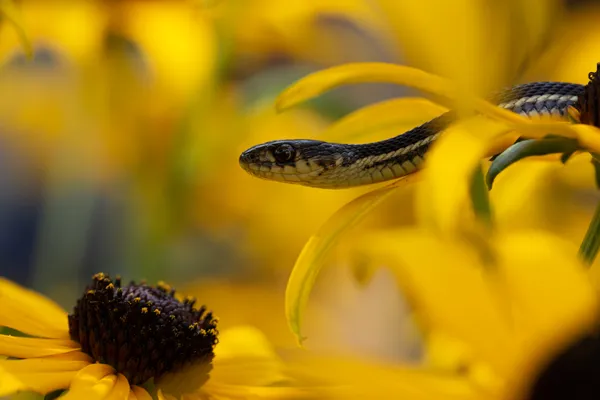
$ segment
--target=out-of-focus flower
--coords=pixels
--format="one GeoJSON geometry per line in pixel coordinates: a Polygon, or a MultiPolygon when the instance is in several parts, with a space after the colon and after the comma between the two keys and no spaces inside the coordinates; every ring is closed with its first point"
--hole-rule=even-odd
{"type": "MultiPolygon", "coordinates": [[[[230,56],[241,62],[233,67],[246,69],[246,73],[254,71],[270,63],[292,61],[322,65],[350,61],[348,58],[362,57],[374,53],[374,49],[364,46],[365,40],[372,36],[376,39],[370,44],[379,48],[386,48],[388,44],[380,29],[382,22],[382,14],[368,2],[357,0],[343,1],[337,0],[315,1],[291,1],[285,4],[270,0],[259,0],[251,3],[235,0],[220,3],[205,10],[219,28],[219,32],[231,43],[230,56]],[[351,49],[341,45],[351,38],[356,39],[351,49]],[[365,33],[363,35],[352,35],[353,31],[365,33]]],[[[388,53],[387,49],[379,52],[378,56],[388,53]]]]}
{"type": "MultiPolygon", "coordinates": [[[[355,232],[345,248],[350,259],[355,254],[379,267],[391,267],[396,273],[424,335],[428,357],[424,367],[387,369],[389,381],[383,379],[374,385],[384,393],[410,398],[503,399],[568,397],[570,393],[578,393],[577,381],[593,375],[595,355],[578,359],[576,353],[597,347],[597,291],[591,278],[578,260],[576,247],[561,238],[530,226],[510,226],[510,221],[496,221],[498,216],[491,213],[486,193],[480,199],[472,195],[473,186],[483,158],[505,148],[515,137],[515,132],[534,138],[541,138],[550,132],[577,140],[584,150],[596,152],[600,149],[596,127],[544,120],[532,121],[498,109],[471,95],[503,82],[506,67],[484,68],[495,61],[494,55],[482,62],[478,58],[487,34],[478,35],[476,7],[464,16],[470,23],[460,24],[465,30],[447,32],[458,37],[473,28],[477,38],[466,45],[460,40],[433,49],[431,60],[444,60],[450,66],[441,73],[452,78],[451,82],[403,67],[380,64],[350,64],[311,75],[285,91],[278,101],[279,108],[284,109],[343,84],[369,82],[392,82],[413,87],[442,99],[445,106],[457,106],[468,113],[475,111],[483,115],[465,120],[448,129],[430,151],[424,171],[417,178],[416,212],[418,223],[411,227],[375,234],[355,232]],[[558,294],[561,305],[545,308],[558,294]],[[562,372],[569,369],[577,372],[571,375],[562,372]]],[[[300,323],[310,292],[320,271],[337,240],[397,188],[404,185],[399,181],[361,196],[338,211],[306,244],[290,277],[286,298],[286,312],[292,331],[303,341],[300,323]]],[[[368,389],[350,383],[359,376],[347,371],[348,395],[364,395],[368,389]]],[[[381,117],[374,111],[371,117],[374,126],[381,117]]],[[[361,369],[362,373],[369,371],[381,371],[376,367],[361,369]]],[[[368,112],[363,112],[364,122],[369,119],[368,112]]],[[[580,390],[599,390],[588,387],[580,390]]]]}
{"type": "MultiPolygon", "coordinates": [[[[495,218],[476,210],[471,190],[474,173],[480,166],[480,161],[500,139],[518,126],[528,134],[541,136],[544,128],[580,139],[596,152],[595,127],[548,122],[531,122],[512,115],[505,115],[475,98],[470,103],[490,119],[479,116],[463,120],[448,128],[430,152],[427,166],[417,187],[418,224],[393,231],[356,233],[345,250],[379,267],[389,267],[395,272],[424,338],[427,357],[423,365],[412,367],[349,368],[340,379],[348,385],[345,394],[359,398],[373,388],[373,381],[369,381],[369,389],[353,382],[359,374],[384,370],[374,386],[380,395],[392,393],[397,397],[432,399],[517,399],[560,398],[598,392],[599,387],[579,382],[592,382],[598,353],[598,289],[577,256],[576,247],[564,240],[541,230],[531,229],[494,230],[495,218]]],[[[300,337],[300,317],[325,256],[339,235],[353,225],[402,183],[397,182],[361,196],[337,212],[307,243],[290,277],[286,301],[287,316],[293,331],[300,337]]],[[[333,81],[358,80],[360,67],[355,66],[324,72],[319,77],[336,77],[340,80],[311,78],[313,85],[298,85],[283,94],[281,105],[314,94],[333,81]]],[[[380,72],[387,71],[398,82],[405,82],[449,98],[454,94],[445,81],[399,67],[381,66],[380,72]]],[[[369,65],[368,73],[379,78],[386,74],[375,74],[375,65],[369,65]]],[[[332,364],[324,363],[324,368],[333,369],[332,364]]]]}
{"type": "Polygon", "coordinates": [[[11,0],[5,0],[0,3],[0,11],[3,22],[5,21],[12,26],[17,34],[21,44],[26,54],[31,58],[32,52],[32,47],[26,32],[22,25],[21,16],[13,1],[11,0]]]}
{"type": "Polygon", "coordinates": [[[195,398],[215,396],[221,398],[255,398],[270,397],[284,398],[298,396],[303,391],[289,386],[290,380],[283,374],[283,365],[262,333],[251,326],[240,326],[217,333],[216,320],[204,307],[194,308],[195,300],[190,298],[180,299],[168,285],[161,283],[157,287],[133,283],[122,287],[119,278],[112,280],[104,274],[97,274],[70,316],[49,299],[6,280],[0,281],[0,296],[6,304],[11,304],[0,315],[0,325],[22,333],[17,336],[6,334],[0,336],[0,354],[9,358],[0,361],[0,394],[5,395],[23,391],[32,391],[43,394],[59,390],[68,390],[63,398],[86,398],[92,393],[102,399],[150,399],[153,393],[162,399],[195,398]]]}
{"type": "Polygon", "coordinates": [[[555,33],[548,43],[546,51],[539,55],[536,62],[532,63],[531,67],[523,77],[522,81],[541,80],[553,80],[585,84],[587,80],[587,74],[594,69],[598,61],[599,36],[600,32],[595,22],[600,14],[600,9],[596,2],[588,2],[578,7],[563,13],[564,19],[562,26],[554,26],[550,29],[555,33]]]}
{"type": "MultiPolygon", "coordinates": [[[[463,216],[470,211],[471,200],[469,195],[471,188],[469,178],[482,158],[497,151],[499,145],[514,137],[515,130],[531,137],[543,137],[549,131],[578,139],[583,147],[596,152],[600,147],[596,132],[597,128],[580,124],[572,125],[564,122],[532,121],[496,107],[482,100],[471,98],[467,103],[491,120],[480,117],[465,121],[464,129],[458,134],[442,137],[441,142],[450,141],[454,149],[460,149],[461,158],[456,158],[456,152],[442,152],[428,160],[424,173],[426,177],[422,194],[418,197],[417,210],[423,223],[433,224],[434,229],[446,232],[460,226],[465,229],[463,216]],[[480,140],[475,140],[467,132],[479,132],[480,140]],[[465,180],[456,180],[463,176],[465,180]]],[[[451,101],[460,97],[457,87],[446,80],[411,68],[386,64],[369,63],[363,64],[357,63],[333,68],[308,76],[284,92],[279,99],[278,106],[283,109],[310,98],[338,85],[367,81],[389,81],[412,86],[451,101]]],[[[302,308],[302,304],[326,255],[339,235],[355,224],[404,181],[401,180],[368,193],[338,212],[321,231],[317,232],[305,246],[292,273],[288,294],[288,318],[297,322],[298,307],[302,308]]],[[[437,143],[429,153],[436,154],[438,147],[437,143]]],[[[378,114],[372,113],[375,120],[378,114]]]]}
{"type": "Polygon", "coordinates": [[[490,234],[490,239],[476,234],[451,239],[421,228],[391,231],[360,235],[353,243],[355,252],[377,266],[390,268],[397,274],[399,286],[403,289],[424,338],[425,359],[423,364],[397,373],[395,391],[407,396],[414,392],[421,392],[425,398],[535,399],[552,397],[549,393],[577,393],[577,380],[585,381],[593,373],[598,355],[593,349],[597,347],[598,335],[596,329],[598,322],[597,290],[577,256],[577,248],[566,241],[541,231],[526,230],[510,234],[490,234]],[[445,382],[451,377],[466,387],[454,397],[450,396],[458,386],[447,387],[445,382]],[[412,374],[426,378],[423,382],[411,379],[412,374]],[[440,379],[440,387],[428,380],[440,379]],[[578,352],[585,352],[586,356],[578,358],[578,352]]]}

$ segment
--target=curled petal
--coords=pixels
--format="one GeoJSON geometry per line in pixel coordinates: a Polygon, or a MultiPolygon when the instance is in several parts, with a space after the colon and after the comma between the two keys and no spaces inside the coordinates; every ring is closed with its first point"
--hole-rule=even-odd
{"type": "Polygon", "coordinates": [[[69,390],[67,394],[61,398],[68,400],[75,400],[84,398],[92,400],[103,399],[111,392],[117,381],[117,377],[114,373],[114,369],[106,364],[91,364],[79,371],[74,377],[69,390]]]}
{"type": "Polygon", "coordinates": [[[296,261],[287,284],[285,298],[285,308],[287,321],[292,331],[297,337],[300,345],[304,339],[301,334],[301,318],[308,301],[309,296],[327,255],[342,235],[361,221],[371,210],[403,184],[414,179],[419,174],[413,174],[386,186],[367,193],[355,199],[341,208],[321,226],[317,233],[313,235],[305,245],[296,261]]]}
{"type": "Polygon", "coordinates": [[[80,370],[74,378],[68,393],[63,397],[67,400],[74,399],[72,400],[83,398],[80,396],[91,396],[89,397],[83,397],[92,399],[101,398],[100,396],[108,394],[116,382],[117,378],[114,373],[114,369],[109,365],[103,364],[91,364],[80,370]],[[110,378],[104,381],[102,380],[106,378],[110,378]]]}
{"type": "Polygon", "coordinates": [[[285,90],[278,98],[276,104],[277,110],[281,111],[318,96],[337,87],[348,84],[367,83],[392,83],[415,88],[441,99],[447,106],[454,106],[458,98],[466,104],[470,104],[475,110],[489,114],[495,115],[497,107],[488,102],[475,98],[462,90],[458,90],[456,86],[444,78],[410,67],[385,63],[349,63],[326,69],[307,75],[285,90]]]}
{"type": "Polygon", "coordinates": [[[105,398],[108,400],[128,400],[131,392],[130,389],[130,385],[126,377],[121,374],[117,374],[116,382],[113,387],[109,394],[105,398]]]}

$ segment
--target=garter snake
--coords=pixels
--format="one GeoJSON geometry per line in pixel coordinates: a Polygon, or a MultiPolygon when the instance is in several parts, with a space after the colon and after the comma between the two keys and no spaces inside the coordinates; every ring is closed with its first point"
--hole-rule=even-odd
{"type": "MultiPolygon", "coordinates": [[[[430,146],[451,123],[456,120],[456,112],[448,111],[440,116],[395,137],[377,142],[362,144],[344,144],[313,140],[276,140],[254,146],[242,153],[239,159],[241,167],[252,175],[264,179],[321,188],[336,189],[371,184],[399,178],[419,169],[430,146]]],[[[534,82],[515,86],[502,90],[491,96],[489,100],[500,107],[530,118],[549,115],[567,119],[567,109],[571,106],[577,107],[578,98],[584,93],[585,85],[557,82],[534,82]]]]}

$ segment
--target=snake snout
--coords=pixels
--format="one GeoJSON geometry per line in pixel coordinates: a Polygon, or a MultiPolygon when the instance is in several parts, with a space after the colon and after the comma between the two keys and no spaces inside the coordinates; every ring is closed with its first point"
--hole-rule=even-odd
{"type": "Polygon", "coordinates": [[[258,156],[255,152],[250,149],[245,151],[240,155],[239,159],[239,163],[242,168],[248,168],[250,164],[257,163],[258,161],[258,156]]]}

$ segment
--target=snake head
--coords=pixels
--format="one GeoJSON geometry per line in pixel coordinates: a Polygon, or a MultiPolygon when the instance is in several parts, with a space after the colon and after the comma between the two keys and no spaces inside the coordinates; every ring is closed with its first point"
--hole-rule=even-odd
{"type": "Polygon", "coordinates": [[[312,140],[279,140],[264,143],[252,147],[241,154],[239,160],[240,166],[251,175],[264,179],[316,187],[329,187],[327,180],[327,173],[342,163],[342,155],[335,151],[334,145],[320,141],[312,140]]]}

